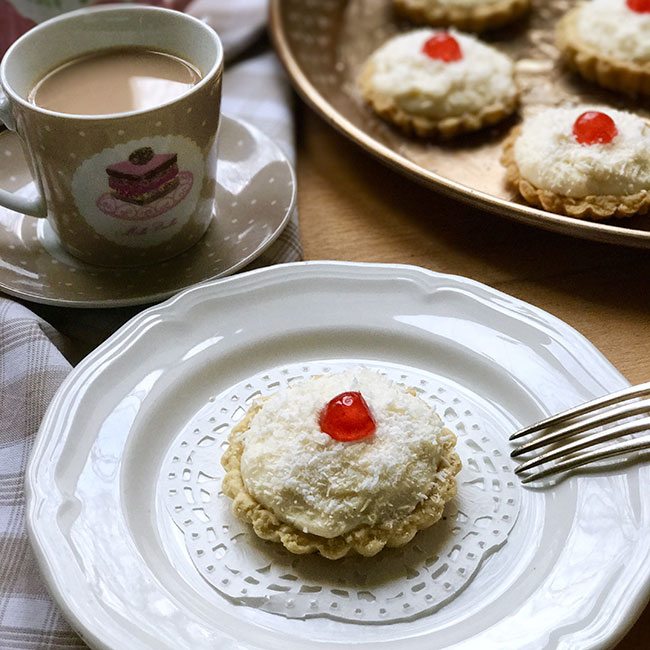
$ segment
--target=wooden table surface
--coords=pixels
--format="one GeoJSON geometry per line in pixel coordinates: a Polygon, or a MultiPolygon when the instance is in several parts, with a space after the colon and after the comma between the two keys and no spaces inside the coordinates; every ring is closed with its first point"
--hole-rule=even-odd
{"type": "MultiPolygon", "coordinates": [[[[387,168],[329,126],[309,108],[299,102],[297,140],[298,205],[305,259],[413,264],[433,270],[472,278],[534,305],[565,321],[590,340],[632,384],[650,379],[650,251],[593,242],[541,230],[471,208],[423,187],[387,168]]],[[[650,606],[618,645],[617,650],[648,650],[650,646],[650,606]]]]}

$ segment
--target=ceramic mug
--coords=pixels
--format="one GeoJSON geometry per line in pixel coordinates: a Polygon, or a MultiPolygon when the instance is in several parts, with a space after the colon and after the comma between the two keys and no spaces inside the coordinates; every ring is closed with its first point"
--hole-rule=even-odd
{"type": "Polygon", "coordinates": [[[90,263],[108,266],[129,266],[157,262],[174,256],[190,248],[206,231],[213,216],[216,183],[217,145],[224,52],[216,32],[204,23],[181,12],[147,6],[121,5],[84,9],[67,13],[36,26],[16,41],[8,50],[0,65],[0,120],[21,137],[37,191],[35,196],[23,196],[0,190],[0,205],[28,215],[46,218],[65,249],[76,257],[90,263]],[[130,47],[144,48],[172,54],[193,65],[201,74],[199,82],[175,99],[149,109],[102,115],[85,115],[54,112],[27,101],[30,91],[47,73],[64,63],[101,50],[130,47]],[[126,170],[137,188],[138,174],[149,179],[157,161],[173,166],[174,180],[166,194],[139,204],[125,200],[109,185],[111,170],[126,170]]]}

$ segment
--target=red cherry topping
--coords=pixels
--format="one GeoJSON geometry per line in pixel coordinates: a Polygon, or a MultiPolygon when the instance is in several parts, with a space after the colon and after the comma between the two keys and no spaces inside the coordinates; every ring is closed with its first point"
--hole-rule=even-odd
{"type": "Polygon", "coordinates": [[[438,59],[447,62],[451,62],[461,60],[463,55],[458,42],[453,36],[445,32],[439,32],[427,40],[423,45],[422,52],[433,59],[438,59]]]}
{"type": "Polygon", "coordinates": [[[357,440],[373,434],[376,429],[376,425],[365,400],[359,391],[343,392],[332,399],[322,410],[319,417],[319,425],[322,431],[338,441],[348,441],[357,440]]]}
{"type": "Polygon", "coordinates": [[[580,144],[587,145],[591,145],[599,143],[606,144],[611,142],[618,133],[616,126],[612,118],[606,114],[598,111],[587,111],[580,115],[576,120],[573,127],[573,133],[580,144]]]}
{"type": "Polygon", "coordinates": [[[626,5],[633,11],[640,13],[650,13],[650,0],[627,0],[626,5]]]}

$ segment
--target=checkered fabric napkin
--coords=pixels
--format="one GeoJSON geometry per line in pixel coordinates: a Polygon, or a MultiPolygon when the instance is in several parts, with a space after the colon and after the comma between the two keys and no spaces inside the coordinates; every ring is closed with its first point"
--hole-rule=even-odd
{"type": "Polygon", "coordinates": [[[54,329],[23,306],[9,300],[0,298],[0,648],[6,650],[85,647],[63,620],[45,591],[25,532],[23,479],[29,451],[44,412],[59,385],[71,368],[59,349],[65,343],[54,329]]]}
{"type": "MultiPolygon", "coordinates": [[[[22,304],[0,296],[0,650],[60,650],[86,647],[62,617],[54,603],[47,594],[26,536],[24,506],[24,476],[28,455],[43,415],[54,393],[70,369],[70,342],[42,318],[22,304]]],[[[277,142],[293,162],[294,156],[291,92],[279,64],[272,53],[267,52],[247,59],[241,49],[253,41],[264,27],[266,15],[266,0],[193,0],[185,9],[213,25],[222,36],[228,61],[223,90],[223,113],[242,118],[255,125],[277,142]]],[[[252,266],[260,266],[302,259],[296,214],[278,239],[252,266]]],[[[74,310],[74,315],[62,309],[49,308],[38,312],[54,317],[51,322],[82,319],[83,327],[104,324],[105,329],[118,326],[124,317],[120,310],[74,310]]]]}

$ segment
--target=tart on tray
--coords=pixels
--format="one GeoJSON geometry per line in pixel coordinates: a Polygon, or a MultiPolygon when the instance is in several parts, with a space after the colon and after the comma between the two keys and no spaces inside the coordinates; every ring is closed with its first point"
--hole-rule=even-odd
{"type": "Polygon", "coordinates": [[[650,95],[650,0],[592,0],[580,4],[565,14],[558,24],[556,34],[558,47],[564,54],[570,66],[574,68],[585,78],[609,89],[632,95],[650,95]]]}
{"type": "Polygon", "coordinates": [[[394,0],[394,6],[399,12],[415,22],[428,24],[432,26],[453,26],[465,31],[476,32],[497,28],[514,21],[519,18],[530,9],[531,0],[394,0]]]}
{"type": "Polygon", "coordinates": [[[337,559],[353,552],[371,557],[386,547],[405,546],[418,531],[429,527],[441,519],[445,505],[456,493],[456,476],[462,464],[454,449],[456,438],[430,406],[410,390],[369,369],[358,369],[310,378],[255,402],[243,419],[230,431],[229,446],[221,459],[224,467],[223,492],[233,499],[233,514],[250,524],[261,539],[282,543],[292,554],[319,553],[328,559],[337,559]]]}
{"type": "Polygon", "coordinates": [[[363,96],[379,116],[406,131],[421,136],[436,136],[447,138],[495,124],[511,114],[517,106],[519,93],[514,78],[514,64],[509,57],[474,37],[454,30],[447,31],[422,28],[395,36],[378,48],[365,62],[360,77],[360,85],[363,96]]]}
{"type": "Polygon", "coordinates": [[[506,168],[506,177],[529,203],[553,212],[579,218],[603,219],[610,217],[623,217],[647,213],[650,205],[650,126],[647,121],[634,114],[609,108],[605,109],[582,107],[560,108],[547,109],[527,119],[513,130],[505,140],[501,162],[506,168]]]}

